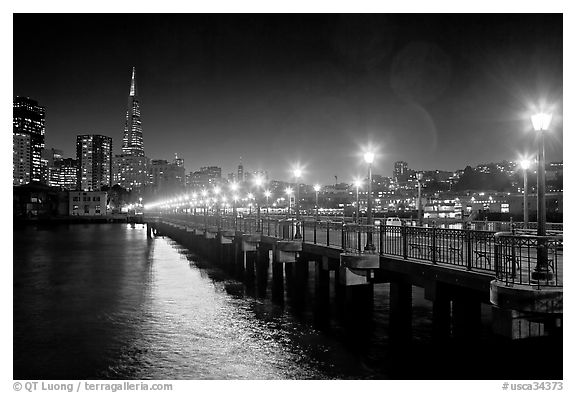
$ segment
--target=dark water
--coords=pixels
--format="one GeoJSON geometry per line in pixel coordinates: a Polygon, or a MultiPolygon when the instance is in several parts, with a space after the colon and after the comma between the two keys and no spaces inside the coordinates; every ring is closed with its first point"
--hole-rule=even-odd
{"type": "MultiPolygon", "coordinates": [[[[315,379],[334,378],[349,379],[428,378],[451,379],[471,378],[478,379],[522,376],[503,369],[511,361],[522,362],[522,351],[516,350],[505,360],[493,354],[516,349],[491,337],[487,331],[488,313],[484,309],[482,335],[477,342],[438,344],[431,339],[431,304],[425,300],[421,289],[414,287],[413,338],[408,344],[394,345],[388,334],[387,285],[376,285],[373,312],[347,317],[331,301],[323,321],[316,318],[312,306],[296,307],[288,300],[283,306],[253,295],[243,284],[191,254],[169,238],[146,239],[145,227],[119,224],[94,224],[90,225],[63,225],[46,228],[27,227],[14,229],[14,379],[315,379]]],[[[313,285],[308,285],[306,296],[313,297],[313,285]]]]}

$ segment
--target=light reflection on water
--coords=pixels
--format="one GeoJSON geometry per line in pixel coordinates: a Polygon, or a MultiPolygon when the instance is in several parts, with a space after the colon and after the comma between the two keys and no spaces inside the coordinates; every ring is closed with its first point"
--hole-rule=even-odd
{"type": "Polygon", "coordinates": [[[190,262],[191,256],[169,238],[147,240],[144,227],[113,224],[60,226],[47,230],[23,229],[14,231],[14,302],[15,378],[208,379],[267,379],[346,378],[342,372],[362,373],[361,367],[350,364],[350,355],[343,346],[333,339],[291,317],[290,313],[267,300],[243,296],[243,284],[227,278],[216,270],[203,271],[190,262]],[[325,362],[327,355],[336,362],[325,362]],[[213,280],[210,275],[220,276],[213,280]]]}
{"type": "MultiPolygon", "coordinates": [[[[435,342],[431,339],[432,323],[431,302],[425,299],[423,289],[413,286],[412,341],[398,346],[389,336],[389,317],[388,284],[374,285],[374,308],[369,315],[345,313],[336,305],[334,287],[330,286],[330,300],[323,310],[327,317],[316,319],[313,274],[309,274],[305,307],[296,306],[286,285],[286,302],[280,305],[271,301],[271,289],[262,297],[208,262],[200,260],[169,238],[147,239],[145,227],[116,224],[80,225],[14,228],[14,379],[365,379],[422,379],[492,379],[561,378],[561,357],[555,357],[536,370],[531,366],[533,356],[539,349],[533,344],[510,345],[489,335],[489,307],[484,304],[482,334],[470,342],[435,342]],[[507,356],[494,357],[494,349],[507,356]]],[[[550,349],[546,342],[541,348],[550,349]]]]}

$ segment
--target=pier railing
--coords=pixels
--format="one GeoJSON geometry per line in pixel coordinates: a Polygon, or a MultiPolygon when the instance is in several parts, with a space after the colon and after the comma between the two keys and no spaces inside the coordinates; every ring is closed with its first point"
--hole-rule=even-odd
{"type": "Polygon", "coordinates": [[[336,248],[349,253],[366,253],[369,237],[375,253],[403,258],[459,267],[470,270],[494,274],[497,279],[509,284],[548,286],[562,286],[562,236],[554,236],[540,237],[510,232],[502,233],[482,230],[408,226],[369,225],[326,220],[322,221],[306,218],[297,222],[294,218],[276,218],[265,217],[258,220],[252,217],[210,216],[194,215],[170,215],[164,217],[183,225],[191,225],[209,231],[231,230],[249,234],[257,234],[285,240],[293,240],[336,248]],[[546,265],[548,274],[544,274],[542,279],[530,279],[531,273],[536,267],[543,268],[542,259],[545,254],[547,259],[546,265]],[[538,265],[538,255],[540,251],[541,258],[538,265]]]}
{"type": "Polygon", "coordinates": [[[518,235],[507,232],[495,233],[496,258],[495,271],[497,279],[509,286],[518,285],[527,285],[540,287],[551,286],[558,287],[563,285],[563,236],[550,236],[518,235]]]}

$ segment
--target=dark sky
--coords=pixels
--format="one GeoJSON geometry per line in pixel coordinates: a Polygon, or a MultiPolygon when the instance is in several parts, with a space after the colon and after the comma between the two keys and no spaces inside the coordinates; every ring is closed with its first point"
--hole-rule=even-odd
{"type": "Polygon", "coordinates": [[[187,172],[209,165],[222,166],[224,175],[235,170],[241,155],[247,170],[268,169],[272,178],[286,179],[289,166],[299,161],[305,168],[304,182],[333,183],[335,174],[343,182],[365,171],[358,155],[369,142],[378,149],[374,172],[391,176],[393,161],[404,160],[414,169],[438,169],[453,170],[490,161],[514,160],[521,154],[534,151],[534,132],[530,132],[529,114],[539,104],[554,109],[554,129],[548,136],[547,160],[562,160],[562,15],[437,14],[375,15],[294,15],[42,14],[15,14],[14,19],[14,95],[31,96],[47,108],[46,146],[63,149],[66,156],[75,156],[75,135],[82,133],[97,133],[113,137],[115,154],[120,152],[132,65],[136,67],[141,104],[145,150],[148,157],[170,159],[177,153],[184,158],[187,172]]]}

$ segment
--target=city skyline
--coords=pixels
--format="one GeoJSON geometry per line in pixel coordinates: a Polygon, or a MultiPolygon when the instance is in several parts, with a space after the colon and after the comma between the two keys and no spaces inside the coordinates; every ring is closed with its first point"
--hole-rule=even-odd
{"type": "MultiPolygon", "coordinates": [[[[286,179],[292,163],[300,163],[308,172],[310,182],[332,183],[335,175],[344,180],[365,172],[358,155],[366,143],[373,143],[379,152],[374,171],[390,176],[394,161],[407,161],[411,168],[455,170],[480,163],[514,159],[535,151],[534,137],[528,131],[530,105],[545,96],[555,105],[553,130],[548,138],[547,161],[562,161],[562,15],[493,15],[475,16],[417,15],[277,16],[269,18],[254,16],[144,15],[129,29],[119,28],[120,16],[55,15],[51,17],[85,25],[75,37],[67,37],[58,29],[47,34],[54,44],[49,54],[32,66],[26,53],[19,52],[18,41],[35,32],[33,28],[15,38],[14,95],[28,95],[47,108],[46,146],[64,150],[66,156],[72,156],[75,135],[90,132],[121,139],[125,118],[126,80],[133,67],[137,67],[148,158],[169,159],[176,153],[185,160],[187,173],[203,166],[219,165],[225,173],[233,172],[241,159],[248,170],[268,169],[271,178],[286,179]],[[88,33],[90,26],[105,17],[111,26],[104,34],[88,33]],[[85,41],[86,45],[71,52],[62,38],[85,41]],[[83,83],[55,86],[64,79],[83,83]],[[82,93],[81,106],[74,97],[82,93]],[[92,53],[105,55],[95,60],[92,53]],[[188,20],[193,27],[182,26],[188,20]],[[197,56],[190,53],[196,47],[197,56]]],[[[15,25],[27,18],[32,21],[35,15],[14,15],[15,25]]]]}

